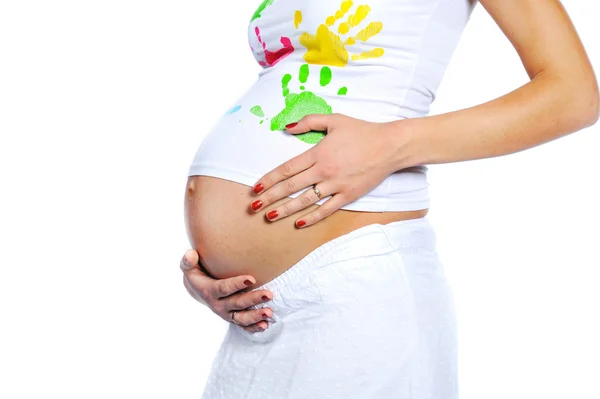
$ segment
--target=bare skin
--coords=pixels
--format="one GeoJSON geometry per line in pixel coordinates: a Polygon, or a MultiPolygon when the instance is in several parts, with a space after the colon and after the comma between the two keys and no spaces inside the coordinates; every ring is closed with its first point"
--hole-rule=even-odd
{"type": "MultiPolygon", "coordinates": [[[[562,4],[557,0],[479,0],[514,46],[530,78],[530,82],[499,98],[477,106],[449,113],[392,122],[378,127],[382,141],[387,142],[379,148],[388,148],[384,158],[389,160],[388,170],[398,170],[415,165],[437,164],[495,157],[514,153],[545,143],[594,124],[598,120],[600,103],[596,77],[583,46],[562,4]]],[[[283,221],[290,220],[294,222],[305,216],[311,229],[340,212],[335,209],[343,204],[339,201],[325,211],[311,208],[312,214],[296,206],[290,215],[278,201],[286,195],[280,184],[298,187],[313,183],[312,176],[324,177],[326,169],[339,172],[319,181],[327,184],[327,195],[334,194],[345,203],[361,196],[364,192],[350,189],[347,176],[364,183],[367,191],[370,177],[354,167],[362,163],[339,157],[344,145],[352,146],[352,140],[330,145],[339,151],[326,154],[314,151],[277,170],[268,173],[264,190],[260,194],[266,210],[278,209],[283,221]],[[300,167],[311,172],[311,179],[299,181],[300,167]],[[308,169],[303,167],[308,163],[314,166],[308,169]]],[[[258,304],[263,293],[247,293],[243,284],[244,279],[255,281],[251,275],[241,275],[220,280],[210,279],[197,265],[198,254],[192,255],[193,251],[187,253],[194,267],[183,270],[187,279],[186,286],[193,297],[202,299],[216,314],[229,321],[230,310],[246,305],[258,304]]],[[[341,126],[349,126],[349,117],[342,115],[304,117],[290,132],[301,133],[317,124],[320,130],[334,131],[341,126]]],[[[260,326],[268,327],[260,315],[262,310],[236,312],[236,320],[243,322],[248,330],[257,331],[260,326]]],[[[348,137],[355,132],[350,129],[344,129],[348,137]]]]}

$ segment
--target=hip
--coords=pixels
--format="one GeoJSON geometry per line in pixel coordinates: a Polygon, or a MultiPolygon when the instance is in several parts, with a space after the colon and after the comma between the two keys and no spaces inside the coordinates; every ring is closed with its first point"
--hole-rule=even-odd
{"type": "Polygon", "coordinates": [[[329,397],[358,398],[425,398],[448,399],[457,397],[457,335],[452,291],[448,283],[436,250],[436,235],[427,218],[420,218],[384,224],[373,224],[365,226],[331,240],[312,251],[280,276],[256,289],[270,289],[274,294],[274,299],[251,308],[270,307],[273,311],[267,330],[251,333],[232,323],[214,360],[203,398],[264,397],[263,387],[268,386],[270,397],[287,398],[329,397]]]}

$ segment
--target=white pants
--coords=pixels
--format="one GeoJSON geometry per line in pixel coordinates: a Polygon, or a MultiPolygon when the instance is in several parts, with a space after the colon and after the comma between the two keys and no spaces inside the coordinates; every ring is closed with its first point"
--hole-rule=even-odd
{"type": "Polygon", "coordinates": [[[269,306],[273,311],[268,330],[251,333],[232,323],[213,362],[202,399],[377,399],[453,399],[458,397],[457,376],[457,340],[453,298],[436,251],[436,235],[428,219],[424,218],[367,225],[323,244],[275,279],[255,290],[268,289],[274,293],[274,300],[253,307],[269,306]]]}

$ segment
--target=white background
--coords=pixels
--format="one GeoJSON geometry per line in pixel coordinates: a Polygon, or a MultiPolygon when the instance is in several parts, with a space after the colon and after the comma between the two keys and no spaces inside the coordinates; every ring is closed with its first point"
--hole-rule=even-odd
{"type": "MultiPolygon", "coordinates": [[[[199,398],[227,324],[187,295],[178,262],[189,245],[183,222],[183,199],[187,169],[204,135],[229,106],[255,80],[259,69],[246,44],[247,21],[260,1],[152,1],[118,0],[92,1],[9,1],[0,2],[0,335],[0,398],[199,398]]],[[[437,231],[439,251],[455,293],[460,333],[460,383],[462,399],[600,398],[600,367],[599,212],[600,124],[544,145],[500,158],[430,166],[432,205],[429,217],[437,231]]],[[[431,113],[441,113],[470,106],[498,97],[527,82],[527,77],[512,46],[480,5],[476,9],[447,72],[431,113]]],[[[600,27],[591,1],[564,0],[596,68],[600,68],[600,27]]]]}

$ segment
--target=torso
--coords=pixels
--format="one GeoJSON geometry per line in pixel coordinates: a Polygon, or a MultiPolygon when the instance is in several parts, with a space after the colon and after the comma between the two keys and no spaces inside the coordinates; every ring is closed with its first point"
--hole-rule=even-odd
{"type": "MultiPolygon", "coordinates": [[[[412,211],[388,212],[366,212],[339,210],[330,216],[307,228],[299,229],[294,225],[295,219],[313,210],[319,205],[314,205],[295,215],[271,223],[265,219],[266,210],[255,212],[248,207],[252,200],[251,187],[230,181],[208,176],[190,176],[186,187],[185,202],[185,221],[189,239],[194,249],[198,251],[202,265],[214,278],[226,278],[246,274],[252,275],[256,280],[255,286],[259,286],[278,276],[314,249],[326,242],[365,225],[376,223],[385,224],[395,221],[423,217],[428,213],[427,209],[412,211]]],[[[290,199],[286,198],[266,208],[271,209],[290,199]]]]}
{"type": "MultiPolygon", "coordinates": [[[[324,135],[318,132],[302,135],[292,135],[284,131],[285,125],[297,121],[305,115],[339,113],[373,122],[381,122],[425,116],[474,4],[475,0],[366,0],[358,2],[343,0],[263,0],[248,27],[248,40],[254,56],[263,69],[254,85],[231,104],[232,108],[221,117],[204,139],[189,169],[185,200],[185,218],[190,243],[199,253],[204,268],[216,279],[246,274],[254,276],[259,286],[275,278],[323,243],[368,224],[381,224],[423,217],[428,213],[429,200],[426,165],[417,166],[394,172],[370,192],[315,224],[298,230],[294,223],[298,218],[320,206],[326,198],[297,214],[271,223],[265,219],[265,212],[288,200],[284,199],[256,213],[249,208],[254,197],[250,188],[262,176],[279,165],[318,144],[324,135]]],[[[291,198],[301,194],[302,189],[291,198]]]]}

